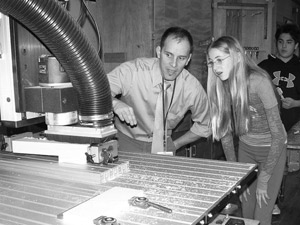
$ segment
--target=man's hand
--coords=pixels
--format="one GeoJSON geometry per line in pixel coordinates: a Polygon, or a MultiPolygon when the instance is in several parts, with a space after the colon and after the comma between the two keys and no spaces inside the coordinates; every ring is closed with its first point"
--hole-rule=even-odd
{"type": "Polygon", "coordinates": [[[293,99],[289,97],[282,99],[282,107],[286,109],[290,109],[296,107],[297,107],[297,102],[293,99]]]}
{"type": "Polygon", "coordinates": [[[131,126],[136,126],[137,124],[136,118],[134,113],[132,107],[129,106],[123,102],[119,100],[115,99],[113,101],[113,105],[114,113],[118,116],[121,121],[124,121],[131,126]]]}
{"type": "Polygon", "coordinates": [[[171,137],[168,137],[167,140],[167,152],[173,152],[173,155],[176,155],[176,147],[171,137]]]}

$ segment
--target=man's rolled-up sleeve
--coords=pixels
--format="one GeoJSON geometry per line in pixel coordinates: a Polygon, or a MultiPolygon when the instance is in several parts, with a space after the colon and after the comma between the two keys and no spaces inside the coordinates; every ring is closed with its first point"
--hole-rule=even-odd
{"type": "Polygon", "coordinates": [[[202,137],[208,137],[211,135],[211,131],[209,127],[210,121],[210,115],[208,99],[206,93],[203,88],[202,86],[201,86],[197,88],[198,91],[195,95],[193,104],[191,108],[193,124],[190,130],[192,132],[202,137]]]}

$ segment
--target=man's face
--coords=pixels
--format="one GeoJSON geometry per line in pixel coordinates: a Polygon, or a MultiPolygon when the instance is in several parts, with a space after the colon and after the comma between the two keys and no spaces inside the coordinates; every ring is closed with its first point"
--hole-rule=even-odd
{"type": "Polygon", "coordinates": [[[282,33],[279,37],[277,42],[277,46],[278,56],[282,61],[287,62],[292,58],[295,50],[298,46],[298,42],[297,45],[294,40],[289,33],[282,33]]]}
{"type": "Polygon", "coordinates": [[[189,62],[191,58],[191,54],[190,51],[191,47],[187,39],[180,39],[176,38],[176,40],[173,36],[169,36],[165,41],[163,48],[162,49],[159,45],[156,49],[156,52],[159,59],[160,67],[162,74],[162,75],[165,80],[171,80],[169,81],[175,80],[180,73],[181,73],[184,68],[189,62]]]}

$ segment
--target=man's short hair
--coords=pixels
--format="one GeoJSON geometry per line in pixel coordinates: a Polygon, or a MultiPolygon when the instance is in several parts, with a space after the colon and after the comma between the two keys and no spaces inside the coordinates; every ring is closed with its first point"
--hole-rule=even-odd
{"type": "Polygon", "coordinates": [[[277,28],[275,35],[276,42],[278,41],[279,37],[282,33],[288,33],[292,37],[296,44],[299,43],[300,39],[300,32],[299,28],[296,24],[288,23],[289,24],[285,24],[277,28]]]}
{"type": "Polygon", "coordinates": [[[186,29],[179,27],[170,27],[164,32],[161,38],[160,45],[161,48],[163,48],[165,43],[165,41],[169,36],[173,36],[176,39],[184,39],[188,40],[188,41],[190,45],[190,53],[194,52],[193,51],[193,39],[191,35],[186,29]]]}

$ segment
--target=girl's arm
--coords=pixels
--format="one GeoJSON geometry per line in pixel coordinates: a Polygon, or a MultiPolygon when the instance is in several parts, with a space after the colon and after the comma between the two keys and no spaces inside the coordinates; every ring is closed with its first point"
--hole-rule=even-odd
{"type": "Polygon", "coordinates": [[[259,185],[264,186],[263,182],[264,183],[268,182],[269,179],[273,172],[274,167],[275,167],[282,152],[286,147],[287,138],[285,130],[280,118],[279,110],[277,106],[272,107],[274,108],[266,109],[266,113],[268,122],[270,128],[271,136],[271,148],[265,164],[263,165],[262,170],[259,176],[259,185]]]}
{"type": "Polygon", "coordinates": [[[235,153],[233,138],[232,134],[228,132],[225,136],[221,138],[221,141],[224,153],[227,161],[237,161],[235,153]]]}

